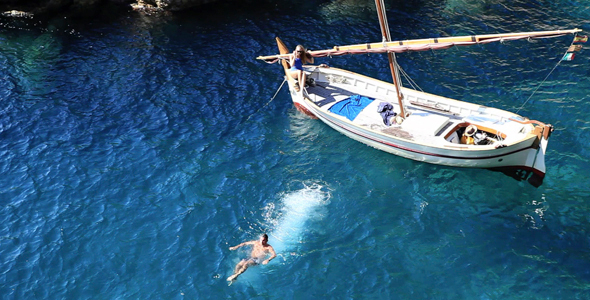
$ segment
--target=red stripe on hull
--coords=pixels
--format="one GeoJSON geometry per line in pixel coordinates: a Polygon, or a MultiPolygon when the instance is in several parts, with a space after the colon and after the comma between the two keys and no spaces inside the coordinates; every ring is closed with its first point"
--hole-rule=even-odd
{"type": "Polygon", "coordinates": [[[384,145],[394,148],[400,149],[408,152],[412,152],[430,156],[446,158],[454,159],[467,160],[465,159],[474,160],[488,159],[499,158],[504,157],[515,153],[529,149],[532,149],[532,147],[528,147],[520,149],[515,150],[511,152],[500,154],[488,156],[480,157],[466,157],[447,155],[433,153],[405,147],[400,145],[390,143],[383,140],[373,138],[373,137],[365,135],[359,132],[348,127],[343,126],[326,118],[326,120],[335,125],[345,130],[354,134],[384,145]]]}
{"type": "Polygon", "coordinates": [[[294,102],[295,107],[301,112],[309,116],[314,119],[318,119],[318,117],[310,111],[304,106],[303,105],[296,102],[294,102]]]}

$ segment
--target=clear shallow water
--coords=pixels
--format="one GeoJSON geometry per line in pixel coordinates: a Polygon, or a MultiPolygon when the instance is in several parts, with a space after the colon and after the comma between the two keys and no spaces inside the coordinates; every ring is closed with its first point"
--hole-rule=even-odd
{"type": "MultiPolygon", "coordinates": [[[[102,13],[91,22],[56,19],[37,22],[3,20],[0,34],[0,219],[0,294],[7,299],[138,298],[142,299],[215,298],[306,299],[310,298],[425,299],[586,299],[590,274],[589,204],[588,119],[589,59],[585,49],[571,62],[562,62],[520,113],[555,125],[546,160],[548,173],[539,189],[496,172],[429,165],[389,155],[356,142],[295,111],[285,88],[269,103],[282,79],[281,68],[254,60],[256,56],[276,53],[273,37],[278,35],[292,48],[299,42],[313,49],[380,39],[374,10],[360,1],[312,1],[302,5],[280,1],[272,5],[209,6],[207,10],[163,16],[102,13]],[[246,251],[228,251],[228,247],[256,237],[266,231],[280,256],[268,265],[250,269],[229,288],[225,279],[246,251]]],[[[399,55],[398,61],[425,91],[516,111],[555,65],[572,38],[520,42],[399,55]]],[[[392,36],[402,39],[432,36],[579,27],[589,32],[590,11],[583,2],[562,1],[508,2],[449,1],[445,2],[387,3],[392,36]]],[[[385,80],[390,80],[385,58],[377,55],[317,60],[385,80]]]]}

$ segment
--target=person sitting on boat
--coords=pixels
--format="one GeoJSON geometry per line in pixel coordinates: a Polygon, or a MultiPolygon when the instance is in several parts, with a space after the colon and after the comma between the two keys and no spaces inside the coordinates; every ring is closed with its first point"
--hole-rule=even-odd
{"type": "Polygon", "coordinates": [[[289,63],[291,67],[289,73],[290,76],[298,82],[295,83],[295,87],[296,91],[300,91],[300,86],[301,84],[305,85],[306,79],[306,74],[303,69],[303,64],[313,63],[314,59],[302,45],[298,45],[292,55],[289,63]]]}
{"type": "Polygon", "coordinates": [[[475,144],[474,135],[477,131],[478,130],[476,126],[474,125],[469,125],[465,130],[461,138],[461,144],[473,145],[475,144]]]}

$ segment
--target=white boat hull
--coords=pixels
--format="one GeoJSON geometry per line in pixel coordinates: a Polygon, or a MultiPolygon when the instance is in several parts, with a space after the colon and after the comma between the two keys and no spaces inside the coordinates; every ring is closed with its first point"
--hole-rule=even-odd
{"type": "Polygon", "coordinates": [[[302,92],[295,92],[292,79],[289,83],[291,95],[296,107],[308,114],[316,117],[337,131],[353,139],[385,152],[414,160],[435,164],[459,167],[524,170],[527,177],[531,173],[542,179],[545,174],[544,154],[546,150],[550,127],[538,128],[518,115],[504,111],[407,89],[403,89],[405,105],[410,114],[401,125],[386,126],[378,114],[370,104],[353,120],[331,112],[329,107],[351,95],[363,95],[380,102],[387,102],[398,108],[397,104],[391,101],[395,92],[395,87],[391,84],[350,72],[333,68],[321,68],[314,66],[306,66],[307,74],[319,84],[315,87],[310,87],[302,92]],[[488,133],[493,132],[503,139],[493,144],[479,145],[467,145],[450,141],[455,131],[460,132],[468,124],[486,128],[488,133]]]}

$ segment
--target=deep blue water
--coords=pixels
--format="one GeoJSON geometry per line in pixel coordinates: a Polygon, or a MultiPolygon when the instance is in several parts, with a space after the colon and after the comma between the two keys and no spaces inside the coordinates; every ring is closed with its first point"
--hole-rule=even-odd
{"type": "MultiPolygon", "coordinates": [[[[588,299],[590,292],[590,170],[589,49],[581,50],[574,61],[561,63],[519,113],[555,125],[546,158],[547,176],[539,188],[497,172],[430,165],[393,156],[351,140],[295,110],[285,87],[270,101],[283,80],[280,67],[255,60],[255,56],[276,54],[275,36],[280,36],[291,49],[300,43],[312,49],[381,40],[372,1],[277,1],[209,5],[190,12],[149,16],[107,8],[86,21],[58,17],[47,20],[1,20],[0,37],[0,294],[2,299],[456,299],[588,299]],[[229,247],[267,232],[279,256],[266,266],[253,267],[229,287],[226,280],[246,250],[228,251],[229,247]]],[[[572,37],[526,41],[398,55],[398,62],[425,91],[516,112],[560,60],[572,37]]],[[[386,1],[392,36],[397,39],[580,27],[590,34],[590,6],[583,1],[452,1],[386,1]]],[[[390,76],[384,55],[360,56],[316,60],[385,80],[390,76]]]]}

